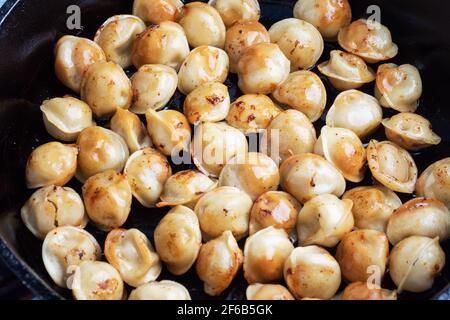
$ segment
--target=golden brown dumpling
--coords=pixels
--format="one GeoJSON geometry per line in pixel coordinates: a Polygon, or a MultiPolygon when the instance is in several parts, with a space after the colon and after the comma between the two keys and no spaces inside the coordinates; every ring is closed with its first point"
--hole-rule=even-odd
{"type": "Polygon", "coordinates": [[[49,100],[45,100],[40,107],[43,115],[44,124],[48,133],[56,139],[68,142],[75,141],[82,130],[95,124],[92,119],[92,112],[89,106],[84,102],[78,99],[68,96],[61,98],[54,98],[49,100]]]}
{"type": "Polygon", "coordinates": [[[218,237],[202,245],[199,254],[196,265],[197,274],[204,283],[204,289],[207,294],[213,296],[218,296],[228,287],[236,275],[242,264],[243,260],[243,254],[231,232],[230,231],[226,231],[218,237]]]}
{"type": "Polygon", "coordinates": [[[270,35],[264,26],[257,21],[240,21],[235,23],[227,30],[225,44],[225,50],[229,56],[230,60],[230,72],[235,73],[237,72],[237,66],[239,61],[245,50],[253,45],[260,43],[270,43],[270,35]]]}
{"type": "Polygon", "coordinates": [[[366,282],[353,282],[347,286],[342,294],[341,299],[344,300],[397,300],[397,292],[385,289],[380,288],[380,287],[373,284],[370,284],[366,282]]]}
{"type": "Polygon", "coordinates": [[[158,24],[165,21],[175,21],[179,13],[182,6],[183,6],[183,2],[179,0],[134,0],[133,7],[133,14],[139,17],[147,23],[150,24],[158,24]]]}
{"type": "Polygon", "coordinates": [[[450,210],[450,158],[445,158],[430,165],[420,176],[417,182],[416,187],[416,192],[418,196],[423,197],[432,198],[440,201],[444,203],[450,210]]]}
{"type": "Polygon", "coordinates": [[[123,280],[128,284],[134,287],[137,287],[148,282],[153,281],[158,277],[161,272],[162,266],[158,256],[146,235],[138,230],[134,229],[124,230],[126,229],[114,229],[108,233],[105,243],[105,255],[109,263],[118,270],[123,280]]]}
{"type": "Polygon", "coordinates": [[[217,187],[218,182],[209,178],[208,176],[200,172],[193,170],[184,170],[176,173],[168,178],[165,184],[161,197],[161,202],[157,203],[157,207],[184,205],[190,208],[194,208],[197,201],[201,196],[217,187]]]}
{"type": "Polygon", "coordinates": [[[335,127],[350,129],[354,132],[362,139],[376,130],[381,124],[383,114],[381,107],[375,98],[360,91],[356,90],[349,90],[341,93],[337,96],[333,104],[329,110],[326,117],[326,126],[335,127]]]}
{"type": "Polygon", "coordinates": [[[196,88],[201,85],[208,82],[218,82],[222,83],[227,79],[229,68],[229,58],[225,51],[216,47],[208,46],[200,46],[191,51],[182,64],[178,74],[179,81],[178,84],[178,89],[184,94],[189,94],[196,88]]]}
{"type": "Polygon", "coordinates": [[[218,122],[224,120],[227,116],[230,109],[230,98],[227,86],[219,82],[208,82],[199,86],[186,96],[184,103],[184,113],[191,124],[196,125],[202,122],[218,122]]]}
{"type": "Polygon", "coordinates": [[[108,61],[112,61],[118,64],[124,69],[129,67],[133,64],[131,60],[132,46],[134,41],[139,34],[145,30],[146,26],[144,22],[139,17],[131,15],[122,15],[114,15],[108,19],[101,25],[96,34],[94,40],[103,50],[108,61]]]}
{"type": "Polygon", "coordinates": [[[342,199],[348,199],[353,201],[353,206],[352,210],[356,228],[363,229],[369,229],[386,232],[387,223],[394,210],[403,205],[400,199],[394,192],[383,186],[374,185],[376,186],[367,186],[357,187],[348,191],[343,195],[342,199]]]}
{"type": "Polygon", "coordinates": [[[154,208],[160,196],[163,191],[164,185],[171,175],[172,171],[170,165],[165,156],[158,151],[152,148],[145,148],[134,153],[130,156],[125,165],[124,174],[127,179],[132,191],[133,196],[144,206],[148,208],[154,208]]]}
{"type": "Polygon", "coordinates": [[[284,286],[276,284],[253,284],[248,286],[246,292],[246,296],[247,300],[295,300],[291,293],[284,286]]]}
{"type": "Polygon", "coordinates": [[[286,192],[278,191],[268,191],[257,198],[253,205],[250,215],[249,234],[252,235],[262,229],[272,226],[276,228],[285,230],[293,241],[297,239],[296,230],[296,226],[298,213],[302,207],[300,203],[292,196],[286,192]]]}
{"type": "Polygon", "coordinates": [[[325,247],[334,247],[348,233],[353,229],[354,223],[352,212],[353,201],[347,199],[341,200],[335,196],[330,194],[323,194],[317,196],[306,202],[298,214],[297,223],[297,228],[299,243],[301,246],[318,245],[325,247]]]}
{"type": "Polygon", "coordinates": [[[317,299],[329,299],[333,297],[339,288],[341,281],[341,272],[338,262],[326,250],[316,246],[310,246],[306,247],[298,247],[293,250],[285,263],[284,270],[284,278],[292,294],[298,299],[306,298],[317,299]]]}
{"type": "Polygon", "coordinates": [[[91,107],[92,111],[97,118],[111,117],[118,108],[127,109],[131,106],[133,95],[131,82],[121,67],[117,64],[113,62],[97,62],[90,66],[84,74],[81,84],[81,90],[80,94],[82,99],[91,107]]]}
{"type": "Polygon", "coordinates": [[[199,220],[203,238],[207,240],[220,236],[225,231],[231,231],[236,239],[241,239],[248,234],[249,222],[249,215],[253,203],[251,198],[244,192],[236,188],[224,186],[214,189],[208,192],[199,199],[194,210],[199,220]]]}
{"type": "Polygon", "coordinates": [[[230,159],[221,172],[219,179],[219,186],[229,186],[238,188],[245,192],[254,200],[262,194],[268,191],[272,191],[277,190],[280,181],[280,177],[277,165],[275,163],[271,158],[262,153],[250,152],[241,159],[237,157],[230,159]]]}
{"type": "Polygon", "coordinates": [[[280,112],[272,121],[263,133],[260,144],[260,150],[270,156],[277,164],[282,162],[291,156],[306,153],[312,153],[317,139],[316,131],[309,118],[299,111],[291,109],[280,112]]]}
{"type": "Polygon", "coordinates": [[[280,167],[281,185],[285,191],[291,193],[299,202],[304,203],[321,194],[333,194],[339,197],[344,193],[346,186],[345,180],[341,173],[329,162],[322,157],[318,155],[307,153],[293,156],[284,161],[280,167]]]}
{"type": "Polygon", "coordinates": [[[108,170],[91,177],[87,180],[82,189],[84,202],[88,216],[101,230],[108,231],[122,226],[126,221],[131,210],[132,194],[130,187],[125,176],[113,170],[108,170]]]}
{"type": "Polygon", "coordinates": [[[150,26],[139,35],[134,42],[132,52],[132,60],[133,64],[137,69],[146,64],[163,64],[178,70],[182,63],[189,53],[189,45],[183,28],[177,23],[170,21],[164,21],[159,24],[150,26]]]}
{"type": "Polygon", "coordinates": [[[130,293],[129,300],[168,300],[172,301],[183,300],[191,300],[189,292],[184,286],[179,283],[173,281],[167,280],[163,280],[161,281],[153,281],[142,285],[135,289],[130,293]]]}
{"type": "Polygon", "coordinates": [[[322,63],[318,67],[319,71],[326,76],[327,76],[331,84],[338,90],[342,91],[361,88],[360,87],[375,80],[375,72],[369,67],[367,65],[363,59],[355,55],[338,50],[332,50],[330,54],[330,60],[322,63]]]}
{"type": "Polygon", "coordinates": [[[287,79],[290,71],[290,63],[277,44],[271,43],[266,43],[262,42],[251,46],[244,52],[239,61],[237,67],[238,79],[239,77],[238,86],[244,94],[270,94],[282,83],[287,79]]]}
{"type": "Polygon", "coordinates": [[[190,46],[194,48],[201,46],[212,46],[220,48],[224,48],[226,30],[225,26],[220,15],[215,8],[205,3],[199,2],[192,2],[184,5],[181,9],[181,11],[178,17],[178,23],[184,28],[190,46]]]}
{"type": "Polygon", "coordinates": [[[413,193],[417,178],[418,171],[413,158],[407,151],[393,143],[388,141],[379,142],[375,140],[371,140],[367,149],[367,154],[368,164],[374,178],[382,184],[393,191],[404,193],[413,193]]]}
{"type": "Polygon", "coordinates": [[[247,132],[256,132],[261,131],[267,128],[272,120],[282,111],[268,96],[260,94],[248,94],[242,96],[235,100],[231,106],[227,117],[226,118],[229,125],[247,132]]]}
{"type": "Polygon", "coordinates": [[[450,212],[444,204],[438,200],[423,198],[416,198],[407,202],[397,209],[394,212],[390,218],[387,227],[387,235],[391,244],[395,245],[402,240],[411,236],[425,236],[431,238],[438,237],[440,241],[446,241],[450,236],[450,212]]]}
{"type": "Polygon", "coordinates": [[[118,108],[115,114],[111,119],[110,125],[112,131],[113,131],[122,137],[128,146],[130,153],[133,153],[144,148],[151,147],[153,146],[152,142],[143,123],[142,123],[137,115],[129,111],[118,108]]]}
{"type": "Polygon", "coordinates": [[[168,66],[160,64],[147,64],[140,67],[138,71],[131,77],[131,81],[133,88],[133,102],[130,110],[135,113],[139,114],[143,114],[150,109],[159,110],[167,105],[177,89],[178,79],[176,71],[172,68],[168,66]]]}
{"type": "Polygon", "coordinates": [[[245,278],[249,284],[258,283],[268,283],[279,280],[283,277],[283,267],[286,260],[294,248],[294,247],[285,231],[281,229],[276,229],[273,227],[269,227],[259,231],[248,238],[245,243],[244,254],[244,262],[243,266],[245,278]]]}
{"type": "Polygon", "coordinates": [[[232,157],[241,157],[241,160],[247,154],[248,146],[247,140],[245,136],[241,131],[230,126],[223,122],[213,123],[206,122],[196,128],[191,147],[191,152],[194,164],[203,173],[211,177],[217,178],[225,165],[232,157]]]}
{"type": "Polygon", "coordinates": [[[391,108],[400,112],[415,112],[418,105],[418,101],[422,94],[422,82],[420,74],[418,70],[415,66],[407,64],[399,66],[391,63],[389,64],[384,64],[378,67],[376,78],[375,95],[383,107],[391,108]]]}
{"type": "Polygon", "coordinates": [[[181,275],[187,272],[196,261],[201,246],[202,238],[198,218],[192,210],[183,206],[176,206],[167,213],[158,224],[154,232],[155,248],[160,258],[167,266],[170,272],[175,275],[181,275]]]}
{"type": "Polygon", "coordinates": [[[291,63],[290,67],[292,72],[299,70],[312,68],[314,66],[321,56],[324,48],[324,44],[322,36],[318,30],[311,24],[305,21],[294,18],[289,18],[277,22],[270,27],[269,32],[272,43],[278,44],[281,50],[290,61],[291,63]]]}
{"type": "Polygon", "coordinates": [[[356,281],[366,282],[371,275],[370,268],[376,267],[378,273],[381,278],[384,276],[389,255],[389,242],[387,236],[382,232],[371,230],[366,230],[362,229],[349,233],[345,236],[337,247],[336,258],[339,263],[344,278],[351,282],[358,282],[356,281]]]}
{"type": "Polygon", "coordinates": [[[81,198],[76,191],[68,187],[61,187],[52,185],[35,191],[21,209],[20,213],[22,220],[28,229],[38,238],[43,240],[49,232],[55,228],[63,226],[72,226],[81,228],[85,227],[88,221],[83,202],[81,198]]]}
{"type": "Polygon", "coordinates": [[[71,283],[70,287],[73,295],[76,300],[122,300],[124,293],[124,284],[118,271],[108,263],[99,261],[82,261],[76,269],[73,275],[70,279],[71,283]]]}
{"type": "Polygon", "coordinates": [[[57,77],[65,86],[78,93],[80,92],[80,89],[82,78],[90,65],[100,61],[106,61],[106,57],[101,47],[94,42],[88,39],[69,35],[65,35],[58,40],[55,49],[55,72],[57,77]]]}
{"type": "Polygon", "coordinates": [[[296,2],[293,13],[295,18],[307,21],[316,27],[325,39],[330,40],[335,40],[341,28],[350,24],[352,17],[352,12],[348,0],[301,0],[296,2]]]}
{"type": "Polygon", "coordinates": [[[121,172],[129,155],[128,146],[121,136],[110,130],[98,126],[94,126],[84,129],[79,135],[77,141],[77,145],[79,149],[78,160],[78,164],[76,176],[79,181],[83,182],[90,177],[98,173],[111,169],[121,172]]]}
{"type": "Polygon", "coordinates": [[[84,261],[95,261],[100,259],[101,255],[101,249],[96,239],[86,231],[82,229],[70,226],[61,226],[50,231],[47,235],[42,245],[42,257],[45,268],[52,279],[59,287],[67,288],[67,280],[73,268],[84,261]]]}
{"type": "Polygon", "coordinates": [[[388,119],[384,119],[382,123],[384,127],[387,138],[401,147],[411,151],[417,151],[430,146],[439,144],[441,141],[440,137],[432,131],[432,126],[430,122],[422,116],[412,113],[399,113],[388,119]]]}
{"type": "Polygon", "coordinates": [[[389,261],[390,276],[397,287],[398,292],[406,291],[419,293],[429,290],[433,286],[434,278],[438,276],[444,267],[445,263],[445,254],[439,243],[439,238],[432,239],[427,237],[417,236],[413,236],[403,240],[396,245],[392,251],[389,261]]]}
{"type": "Polygon", "coordinates": [[[77,163],[78,150],[76,145],[67,145],[57,142],[49,142],[38,147],[32,151],[27,161],[26,168],[26,183],[28,188],[31,189],[53,185],[59,186],[63,186],[72,179],[75,174],[77,163]]]}
{"type": "Polygon", "coordinates": [[[366,159],[366,151],[359,137],[351,130],[343,128],[335,128],[324,126],[321,130],[321,134],[314,148],[314,153],[318,154],[323,156],[337,168],[347,180],[356,183],[361,182],[364,178],[366,159]]]}
{"type": "Polygon", "coordinates": [[[260,17],[261,12],[258,0],[211,0],[207,3],[214,7],[218,11],[222,18],[227,28],[231,27],[235,23],[239,21],[258,21],[260,17]]]}
{"type": "Polygon", "coordinates": [[[315,73],[308,71],[297,71],[290,74],[286,80],[273,92],[273,96],[278,102],[303,113],[313,122],[317,121],[320,117],[325,109],[327,98],[326,90],[321,80],[315,73]]]}
{"type": "Polygon", "coordinates": [[[398,46],[393,42],[389,29],[375,20],[370,20],[360,19],[353,22],[339,31],[338,37],[338,41],[341,47],[345,49],[346,51],[359,56],[369,63],[374,63],[390,59],[396,56],[398,52],[398,46]]]}
{"type": "Polygon", "coordinates": [[[181,151],[188,151],[191,138],[191,129],[188,121],[183,114],[175,110],[168,110],[156,111],[149,109],[146,113],[147,125],[147,129],[150,136],[155,145],[164,155],[169,156],[176,155],[181,151]]]}

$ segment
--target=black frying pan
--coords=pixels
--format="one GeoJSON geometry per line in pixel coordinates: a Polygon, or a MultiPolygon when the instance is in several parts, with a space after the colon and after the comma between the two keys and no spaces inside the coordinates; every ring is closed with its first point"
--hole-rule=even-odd
{"type": "MultiPolygon", "coordinates": [[[[92,38],[98,26],[111,15],[131,12],[132,0],[46,0],[44,5],[41,1],[23,0],[8,0],[0,11],[0,222],[0,256],[13,271],[38,297],[57,299],[70,298],[70,292],[56,287],[46,273],[41,258],[41,242],[32,236],[19,219],[20,208],[33,191],[25,189],[24,170],[27,158],[32,148],[52,140],[45,130],[38,106],[44,99],[71,93],[56,80],[53,69],[53,47],[59,37],[65,34],[78,34],[92,38]],[[81,7],[83,31],[73,32],[66,29],[67,7],[75,3],[81,7]]],[[[442,0],[366,0],[355,0],[351,2],[354,18],[365,16],[368,5],[375,4],[381,7],[382,23],[389,27],[401,53],[392,61],[399,64],[412,63],[420,69],[424,83],[424,93],[418,112],[432,121],[434,130],[444,139],[442,143],[414,156],[421,173],[430,164],[450,155],[450,109],[447,102],[450,84],[450,21],[447,14],[450,10],[450,2],[442,0]]],[[[146,209],[135,204],[125,227],[135,227],[144,231],[151,240],[154,228],[166,211],[161,209],[146,209]]],[[[293,0],[260,0],[262,8],[262,21],[267,27],[276,21],[292,16],[293,0]]],[[[448,257],[446,267],[430,291],[420,294],[401,293],[400,299],[414,299],[449,298],[450,261],[448,257]]],[[[173,277],[165,269],[160,278],[173,279],[182,283],[189,289],[193,299],[208,299],[202,290],[202,284],[193,271],[181,277],[173,277]]],[[[241,273],[220,299],[244,299],[246,283],[241,273]]],[[[232,76],[227,81],[233,99],[239,94],[235,85],[236,79],[232,76]]],[[[328,107],[332,103],[337,93],[323,77],[328,91],[328,107]]],[[[171,108],[180,109],[183,96],[177,93],[170,104],[171,108]]],[[[88,228],[102,244],[106,235],[92,227],[88,228]]],[[[328,57],[329,49],[336,48],[336,44],[327,44],[323,59],[328,57]]],[[[450,258],[450,244],[448,241],[442,245],[450,258]]],[[[388,276],[382,286],[394,288],[388,276]]],[[[372,95],[373,83],[362,89],[372,95]]],[[[384,140],[383,130],[379,130],[374,137],[384,140]]],[[[72,181],[71,186],[80,190],[80,184],[72,181]]],[[[384,110],[386,116],[392,115],[388,110],[384,110]]],[[[322,126],[324,122],[318,121],[317,126],[322,126]]],[[[365,183],[370,184],[370,176],[365,183]]]]}

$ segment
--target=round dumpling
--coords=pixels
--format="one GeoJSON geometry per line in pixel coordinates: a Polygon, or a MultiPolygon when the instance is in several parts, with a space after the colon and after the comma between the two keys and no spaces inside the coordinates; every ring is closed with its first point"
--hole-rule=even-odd
{"type": "Polygon", "coordinates": [[[140,67],[136,73],[131,77],[131,81],[133,88],[133,102],[130,110],[135,113],[139,114],[143,114],[150,109],[159,110],[166,106],[167,104],[173,96],[177,88],[178,78],[176,71],[172,68],[168,66],[160,64],[147,64],[140,67]]]}
{"type": "Polygon", "coordinates": [[[144,22],[139,17],[131,15],[116,15],[109,18],[101,25],[96,34],[94,40],[103,50],[108,61],[112,61],[118,64],[124,69],[130,67],[132,64],[131,58],[133,42],[139,34],[145,30],[146,26],[144,22]]]}
{"type": "Polygon", "coordinates": [[[253,202],[251,198],[244,192],[236,188],[226,186],[217,188],[207,193],[200,198],[196,205],[194,210],[199,220],[203,238],[206,240],[218,237],[225,231],[231,231],[233,236],[240,240],[248,234],[249,224],[249,217],[253,202]]]}
{"type": "Polygon", "coordinates": [[[212,46],[220,48],[224,48],[226,29],[221,17],[215,8],[207,4],[197,1],[199,2],[186,3],[181,9],[181,11],[178,17],[178,23],[184,28],[189,43],[191,47],[208,46],[212,46]]]}
{"type": "Polygon", "coordinates": [[[351,130],[343,128],[332,128],[324,125],[321,130],[321,134],[315,146],[314,151],[315,153],[323,156],[339,170],[347,180],[356,183],[361,182],[364,178],[366,159],[366,152],[364,146],[358,136],[351,130]]]}
{"type": "Polygon", "coordinates": [[[422,94],[422,82],[420,74],[418,70],[415,66],[407,64],[399,66],[391,63],[389,64],[384,64],[378,67],[376,78],[375,95],[383,107],[391,108],[400,112],[415,112],[418,105],[418,101],[422,94]]]}
{"type": "Polygon", "coordinates": [[[325,108],[327,99],[327,95],[325,87],[320,78],[314,72],[302,70],[291,73],[285,81],[280,85],[276,89],[273,93],[275,100],[284,105],[302,112],[313,122],[317,121],[321,116],[325,108]]]}
{"type": "Polygon", "coordinates": [[[362,139],[372,133],[381,125],[383,113],[381,107],[375,98],[360,91],[356,90],[349,90],[341,93],[337,96],[326,117],[326,125],[332,127],[344,128],[352,130],[354,132],[362,139]]]}
{"type": "Polygon", "coordinates": [[[182,0],[134,0],[133,7],[133,15],[140,17],[144,21],[149,24],[158,24],[165,21],[175,21],[178,15],[183,4],[182,0]]]}
{"type": "Polygon", "coordinates": [[[113,170],[108,170],[89,178],[83,186],[82,191],[87,214],[94,224],[103,231],[108,231],[122,226],[126,221],[131,210],[132,194],[131,189],[125,176],[113,170]]]}
{"type": "Polygon", "coordinates": [[[124,284],[118,271],[108,263],[100,261],[83,261],[76,267],[73,276],[68,280],[72,283],[68,287],[72,289],[72,294],[76,300],[122,300],[125,292],[124,284]]]}
{"type": "Polygon", "coordinates": [[[293,250],[284,265],[284,278],[292,294],[298,299],[306,298],[313,299],[329,299],[333,297],[339,288],[341,281],[341,272],[338,262],[326,250],[316,246],[309,246],[307,247],[298,247],[293,250]]]}
{"type": "Polygon", "coordinates": [[[81,182],[85,181],[90,177],[94,175],[110,169],[113,169],[121,172],[129,155],[128,146],[122,137],[113,131],[98,126],[94,126],[85,129],[80,133],[77,140],[77,144],[79,151],[77,163],[78,165],[76,175],[77,179],[81,182]]]}
{"type": "Polygon", "coordinates": [[[71,141],[75,141],[82,130],[95,124],[92,118],[92,112],[89,106],[85,102],[69,96],[66,96],[62,98],[54,98],[49,100],[45,100],[40,107],[43,115],[44,124],[48,133],[56,139],[69,142],[71,141]]]}
{"type": "Polygon", "coordinates": [[[330,40],[335,40],[341,28],[342,28],[350,24],[352,17],[352,12],[348,0],[298,0],[294,7],[294,17],[308,22],[316,27],[325,39],[330,40]]]}
{"type": "Polygon", "coordinates": [[[95,261],[100,259],[101,255],[101,249],[96,239],[86,231],[82,229],[70,226],[63,226],[54,229],[47,234],[42,246],[42,257],[46,270],[54,282],[59,286],[63,288],[67,288],[67,281],[71,270],[84,261],[95,261]]]}
{"type": "Polygon", "coordinates": [[[243,259],[243,254],[231,232],[232,231],[225,231],[218,237],[202,245],[196,265],[197,276],[204,282],[204,290],[208,295],[215,296],[220,295],[231,283],[242,265],[243,259]]]}
{"type": "Polygon", "coordinates": [[[275,23],[269,30],[269,32],[272,43],[278,44],[281,50],[290,61],[291,63],[290,67],[291,71],[295,71],[305,69],[312,69],[321,56],[324,48],[324,44],[322,36],[318,30],[311,24],[303,20],[292,18],[288,18],[275,23]]]}
{"type": "Polygon", "coordinates": [[[249,284],[260,283],[268,283],[279,280],[283,277],[283,267],[286,260],[294,248],[294,247],[285,231],[281,229],[276,229],[272,227],[267,228],[259,231],[251,236],[246,240],[244,252],[244,262],[243,266],[245,278],[249,284]]]}
{"type": "Polygon", "coordinates": [[[69,35],[65,35],[59,39],[55,47],[55,72],[57,77],[65,86],[78,93],[80,92],[81,82],[84,75],[90,65],[100,61],[106,61],[106,57],[101,47],[93,41],[88,39],[69,35]]]}
{"type": "Polygon", "coordinates": [[[277,189],[280,181],[280,177],[277,165],[275,163],[272,159],[264,154],[252,152],[245,155],[243,159],[237,157],[230,159],[221,172],[219,179],[219,186],[229,186],[239,188],[245,192],[254,200],[262,194],[268,191],[273,191],[277,189]]]}
{"type": "Polygon", "coordinates": [[[318,155],[307,153],[291,156],[283,162],[280,168],[281,185],[285,191],[293,195],[299,202],[304,203],[321,194],[333,194],[338,197],[342,195],[346,188],[346,183],[344,178],[340,172],[329,162],[322,157],[318,155]]]}
{"type": "Polygon", "coordinates": [[[432,198],[438,200],[442,202],[450,209],[450,158],[445,158],[430,165],[420,176],[417,182],[416,187],[416,192],[418,196],[423,197],[432,198]]]}
{"type": "Polygon", "coordinates": [[[146,29],[138,36],[134,42],[132,52],[132,60],[133,64],[137,69],[146,64],[163,64],[178,70],[186,57],[188,56],[190,50],[186,35],[182,27],[177,23],[170,21],[165,21],[156,25],[152,25],[146,29]]]}
{"type": "Polygon", "coordinates": [[[68,187],[61,187],[52,185],[35,191],[21,209],[20,213],[22,220],[28,229],[39,239],[44,239],[48,233],[56,227],[67,226],[72,226],[81,228],[85,227],[88,221],[83,202],[81,198],[76,191],[68,187]]]}
{"type": "Polygon", "coordinates": [[[190,52],[182,64],[178,74],[179,81],[178,84],[178,88],[183,94],[188,94],[201,85],[208,82],[218,82],[222,83],[227,79],[229,68],[229,58],[225,51],[216,47],[208,46],[199,46],[190,52]]]}
{"type": "Polygon", "coordinates": [[[337,245],[340,240],[349,232],[353,229],[354,223],[352,212],[353,201],[347,199],[341,200],[335,196],[330,194],[323,194],[317,196],[306,202],[298,214],[297,223],[297,228],[299,244],[303,246],[313,245],[313,244],[331,248],[337,245]]]}
{"type": "Polygon", "coordinates": [[[206,122],[196,128],[191,147],[191,152],[194,164],[203,173],[211,177],[218,178],[223,168],[230,159],[234,157],[238,158],[243,157],[247,154],[248,146],[247,140],[245,136],[241,131],[230,126],[223,122],[213,123],[206,122]]]}
{"type": "Polygon", "coordinates": [[[239,21],[258,21],[260,17],[261,13],[260,6],[258,0],[211,0],[207,3],[214,7],[218,11],[222,18],[222,19],[226,26],[228,28],[232,26],[239,21]]]}
{"type": "Polygon", "coordinates": [[[237,66],[237,71],[239,80],[238,83],[239,88],[246,94],[270,94],[282,83],[287,79],[290,69],[290,63],[278,45],[273,43],[267,43],[263,42],[250,46],[242,55],[237,66]]]}
{"type": "Polygon", "coordinates": [[[396,56],[398,52],[398,46],[393,42],[389,29],[375,20],[370,20],[360,19],[353,22],[339,31],[338,38],[339,45],[346,50],[346,51],[359,56],[369,63],[374,63],[390,59],[396,56]]]}
{"type": "Polygon", "coordinates": [[[161,260],[165,263],[172,274],[181,275],[187,272],[196,261],[201,246],[202,238],[198,218],[192,210],[183,206],[177,206],[172,209],[161,219],[154,232],[155,248],[161,260]]]}
{"type": "Polygon", "coordinates": [[[158,256],[147,237],[143,233],[136,229],[113,229],[108,235],[105,241],[105,255],[109,263],[118,270],[123,280],[128,284],[134,287],[137,287],[148,282],[156,280],[161,272],[162,266],[158,256]]]}
{"type": "Polygon", "coordinates": [[[374,178],[383,185],[395,192],[408,193],[413,193],[417,180],[418,170],[413,158],[407,151],[393,143],[388,141],[379,142],[375,140],[371,140],[367,149],[367,154],[368,164],[374,178]]]}
{"type": "Polygon", "coordinates": [[[194,208],[197,201],[201,196],[217,187],[218,182],[209,178],[208,176],[200,172],[193,170],[184,170],[176,173],[168,178],[164,186],[163,191],[160,197],[162,202],[157,203],[157,207],[184,205],[190,208],[194,208]]]}
{"type": "Polygon", "coordinates": [[[76,145],[67,145],[57,142],[49,142],[38,147],[32,151],[27,161],[26,168],[26,184],[29,189],[44,187],[52,185],[63,186],[72,179],[75,174],[77,163],[77,156],[79,152],[76,145]]]}
{"type": "Polygon", "coordinates": [[[124,174],[127,179],[132,191],[134,197],[144,206],[150,208],[155,207],[163,190],[165,184],[171,175],[172,171],[170,165],[165,156],[155,149],[149,148],[145,148],[132,154],[127,161],[124,170],[124,174]]]}

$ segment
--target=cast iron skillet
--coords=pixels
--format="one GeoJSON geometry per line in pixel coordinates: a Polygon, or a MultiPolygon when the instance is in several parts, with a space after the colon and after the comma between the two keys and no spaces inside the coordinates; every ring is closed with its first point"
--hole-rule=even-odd
{"type": "MultiPolygon", "coordinates": [[[[67,7],[74,4],[74,0],[46,0],[44,5],[38,1],[26,0],[8,0],[0,12],[0,221],[0,256],[19,278],[40,298],[51,299],[70,298],[70,292],[56,287],[46,273],[41,258],[41,243],[25,228],[18,215],[20,208],[32,192],[26,189],[24,182],[24,171],[26,160],[32,149],[53,139],[45,132],[39,106],[44,99],[71,93],[56,80],[53,69],[53,47],[59,37],[65,34],[75,34],[92,38],[98,26],[111,15],[131,12],[132,0],[81,0],[76,2],[82,9],[82,31],[71,31],[66,29],[67,7]]],[[[450,109],[447,102],[450,85],[450,33],[446,32],[450,27],[446,13],[450,11],[450,2],[437,0],[424,1],[420,0],[355,0],[351,2],[355,18],[366,16],[367,6],[374,4],[381,6],[382,23],[389,27],[400,49],[400,53],[393,61],[397,63],[412,63],[420,69],[424,83],[424,93],[418,112],[432,121],[434,129],[444,140],[439,146],[430,148],[423,153],[414,155],[421,173],[430,164],[450,155],[450,109]]],[[[146,233],[149,238],[153,239],[153,229],[167,210],[157,209],[146,209],[134,203],[131,215],[124,227],[135,227],[146,233]]],[[[262,11],[262,22],[268,27],[274,22],[292,16],[293,0],[260,0],[262,11]]],[[[420,294],[403,293],[400,299],[447,299],[450,292],[450,262],[448,257],[446,267],[430,291],[420,294]]],[[[173,279],[182,283],[189,289],[193,299],[208,299],[202,289],[202,284],[193,271],[181,277],[173,277],[165,269],[160,279],[173,279]]],[[[244,299],[246,283],[241,272],[227,291],[219,299],[244,299]]],[[[238,95],[235,77],[231,76],[227,81],[233,99],[238,95]]],[[[328,108],[333,101],[337,93],[323,77],[328,91],[328,108]]],[[[179,110],[183,97],[177,93],[169,106],[179,110]]],[[[105,234],[92,227],[88,227],[103,246],[105,234]]],[[[323,59],[328,57],[328,52],[337,44],[327,44],[323,59]]],[[[382,286],[394,288],[388,275],[382,286]]],[[[385,140],[383,129],[375,134],[376,139],[385,140]]],[[[450,243],[446,242],[442,245],[450,258],[450,243]]],[[[372,95],[373,88],[373,83],[362,89],[372,95]]],[[[74,181],[69,185],[80,191],[80,185],[74,181]]],[[[385,109],[385,117],[393,114],[385,109]]],[[[318,128],[324,124],[322,120],[317,123],[318,128]]],[[[370,184],[370,177],[363,183],[370,184]]],[[[135,70],[128,70],[130,75],[135,70]]]]}

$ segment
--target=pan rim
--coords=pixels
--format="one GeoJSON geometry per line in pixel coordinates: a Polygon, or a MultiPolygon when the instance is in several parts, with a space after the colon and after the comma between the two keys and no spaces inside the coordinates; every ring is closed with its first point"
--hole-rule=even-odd
{"type": "MultiPolygon", "coordinates": [[[[20,282],[32,292],[34,296],[33,299],[38,300],[64,300],[64,297],[51,288],[35,271],[10,247],[2,234],[0,234],[0,259],[4,264],[17,278],[20,282]]],[[[2,28],[4,23],[8,17],[23,0],[6,0],[0,10],[0,28],[2,28]]]]}

